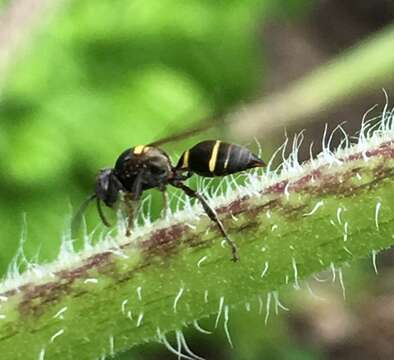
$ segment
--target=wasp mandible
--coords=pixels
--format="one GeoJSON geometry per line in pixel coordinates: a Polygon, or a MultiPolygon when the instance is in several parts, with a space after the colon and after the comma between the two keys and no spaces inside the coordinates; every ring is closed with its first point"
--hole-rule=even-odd
{"type": "Polygon", "coordinates": [[[124,192],[124,199],[127,212],[127,225],[126,236],[130,235],[137,207],[142,194],[147,189],[156,188],[163,193],[165,208],[167,207],[167,198],[166,187],[170,185],[180,189],[188,196],[197,199],[210,219],[215,223],[231,248],[233,261],[239,260],[237,247],[234,241],[230,238],[215,211],[201,194],[184,184],[185,180],[196,174],[205,177],[216,177],[228,175],[256,167],[264,167],[265,163],[260,158],[245,147],[216,140],[206,140],[197,144],[182,154],[176,166],[172,166],[169,156],[154,143],[149,145],[139,145],[125,150],[117,159],[114,167],[100,170],[96,179],[95,193],[90,196],[81,207],[79,213],[83,212],[89,202],[96,198],[98,212],[102,221],[106,226],[110,226],[101,208],[101,202],[112,209],[117,201],[120,192],[124,192]]]}

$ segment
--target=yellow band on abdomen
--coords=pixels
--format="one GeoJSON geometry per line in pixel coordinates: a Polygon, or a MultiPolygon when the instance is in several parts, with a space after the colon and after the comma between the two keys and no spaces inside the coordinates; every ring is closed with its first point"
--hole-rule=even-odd
{"type": "Polygon", "coordinates": [[[217,160],[220,144],[221,142],[218,140],[217,140],[213,147],[211,155],[209,162],[209,170],[212,174],[214,172],[217,160]]]}

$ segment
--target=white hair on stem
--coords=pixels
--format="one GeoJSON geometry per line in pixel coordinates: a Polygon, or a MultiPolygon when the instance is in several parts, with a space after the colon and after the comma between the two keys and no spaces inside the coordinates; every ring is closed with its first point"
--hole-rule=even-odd
{"type": "Polygon", "coordinates": [[[342,289],[343,300],[344,299],[346,299],[346,291],[344,283],[343,274],[343,273],[342,269],[338,269],[337,271],[338,271],[339,278],[339,282],[342,289]]]}
{"type": "Polygon", "coordinates": [[[112,357],[114,357],[115,353],[115,349],[114,336],[110,335],[112,336],[109,336],[109,355],[112,357]]]}
{"type": "Polygon", "coordinates": [[[312,297],[313,298],[320,301],[326,301],[326,299],[316,294],[310,285],[306,280],[305,283],[305,284],[308,291],[312,297]]]}
{"type": "Polygon", "coordinates": [[[332,261],[330,264],[330,267],[332,275],[332,282],[334,283],[336,280],[336,270],[335,265],[332,261]]]}
{"type": "Polygon", "coordinates": [[[377,264],[376,262],[377,252],[376,250],[372,250],[372,262],[375,273],[378,274],[377,264]]]}
{"type": "Polygon", "coordinates": [[[38,360],[45,360],[46,348],[42,348],[38,356],[38,360]]]}
{"type": "Polygon", "coordinates": [[[279,308],[285,311],[289,311],[290,310],[286,307],[280,302],[279,295],[278,291],[273,291],[272,293],[274,298],[275,304],[275,313],[277,316],[279,312],[279,308]]]}
{"type": "Polygon", "coordinates": [[[264,319],[265,325],[267,325],[270,313],[270,309],[271,299],[272,295],[271,292],[268,292],[267,295],[266,305],[266,309],[265,320],[264,319]]]}
{"type": "Polygon", "coordinates": [[[324,205],[324,201],[318,201],[310,212],[303,214],[303,216],[310,216],[314,214],[318,209],[324,205]]]}
{"type": "Polygon", "coordinates": [[[224,297],[222,297],[224,296],[220,297],[219,302],[219,306],[217,316],[215,322],[215,328],[217,328],[221,315],[223,309],[224,301],[224,297]]]}
{"type": "Polygon", "coordinates": [[[264,278],[267,272],[268,272],[269,266],[269,262],[267,261],[265,261],[263,270],[262,271],[261,276],[259,277],[264,278]]]}
{"type": "Polygon", "coordinates": [[[57,319],[55,318],[63,319],[64,317],[64,313],[69,309],[67,308],[69,307],[65,306],[58,311],[53,317],[53,318],[57,319]]]}
{"type": "Polygon", "coordinates": [[[295,258],[293,256],[292,260],[292,264],[294,275],[294,287],[297,291],[300,287],[299,285],[298,274],[298,270],[295,258]]]}
{"type": "Polygon", "coordinates": [[[174,300],[173,305],[173,312],[176,313],[177,311],[177,306],[178,302],[180,299],[185,290],[183,286],[182,288],[180,288],[174,300]]]}
{"type": "Polygon", "coordinates": [[[158,333],[158,335],[159,339],[165,346],[169,351],[178,356],[178,359],[182,359],[180,358],[191,360],[195,360],[195,358],[184,354],[181,351],[181,343],[179,338],[177,338],[177,343],[178,349],[175,349],[168,341],[165,335],[166,334],[161,334],[159,330],[158,333]]]}
{"type": "Polygon", "coordinates": [[[376,205],[375,212],[375,225],[377,230],[379,231],[379,215],[382,203],[379,200],[376,205]]]}
{"type": "Polygon", "coordinates": [[[138,300],[141,301],[142,301],[142,286],[138,286],[136,290],[138,300]]]}
{"type": "Polygon", "coordinates": [[[141,312],[138,317],[137,320],[136,327],[142,326],[141,325],[143,321],[144,315],[144,314],[145,313],[141,312]]]}
{"type": "Polygon", "coordinates": [[[257,297],[259,304],[259,312],[258,310],[259,315],[261,315],[263,311],[263,308],[264,304],[263,300],[260,295],[257,297]]]}
{"type": "Polygon", "coordinates": [[[229,307],[227,304],[224,308],[224,329],[226,336],[231,348],[235,347],[233,345],[233,343],[230,334],[228,326],[229,318],[229,307]]]}
{"type": "Polygon", "coordinates": [[[176,333],[177,341],[181,341],[180,342],[184,349],[189,355],[193,357],[197,360],[204,360],[206,359],[197,355],[191,350],[187,344],[186,340],[182,331],[180,330],[176,330],[176,333]]]}
{"type": "Polygon", "coordinates": [[[320,278],[318,274],[313,274],[314,281],[315,280],[318,282],[322,282],[322,283],[326,282],[330,280],[329,278],[325,279],[324,278],[320,278]]]}
{"type": "Polygon", "coordinates": [[[200,326],[197,320],[195,320],[193,321],[193,325],[196,329],[196,330],[204,334],[212,334],[212,332],[204,329],[200,326]]]}

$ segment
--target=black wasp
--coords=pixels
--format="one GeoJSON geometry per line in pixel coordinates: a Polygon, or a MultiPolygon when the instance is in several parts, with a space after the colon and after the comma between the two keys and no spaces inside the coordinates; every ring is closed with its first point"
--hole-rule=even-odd
{"type": "Polygon", "coordinates": [[[83,212],[90,200],[96,199],[98,212],[101,219],[106,226],[110,226],[101,208],[101,200],[107,207],[113,207],[117,201],[120,193],[124,194],[124,201],[127,212],[127,229],[126,236],[130,235],[138,203],[144,190],[156,188],[162,192],[166,210],[167,206],[167,196],[166,189],[167,185],[171,185],[184,191],[186,195],[198,199],[202,205],[205,212],[212,221],[216,223],[221,233],[231,247],[233,261],[238,261],[237,245],[229,238],[220,219],[202,195],[183,183],[195,173],[205,177],[215,177],[227,175],[253,168],[266,166],[263,161],[245,147],[239,145],[226,143],[219,140],[207,140],[199,143],[183,153],[175,167],[172,166],[169,156],[164,151],[157,147],[158,142],[148,145],[139,145],[125,150],[118,158],[114,167],[100,170],[96,179],[95,193],[89,197],[81,207],[79,215],[83,212]]]}

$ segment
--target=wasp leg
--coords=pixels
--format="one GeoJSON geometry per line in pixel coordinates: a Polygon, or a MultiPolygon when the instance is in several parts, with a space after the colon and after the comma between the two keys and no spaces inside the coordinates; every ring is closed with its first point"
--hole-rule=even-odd
{"type": "Polygon", "coordinates": [[[128,237],[131,236],[132,231],[134,224],[138,208],[138,200],[134,200],[134,194],[132,193],[126,193],[124,196],[127,220],[126,234],[124,234],[128,237]]]}
{"type": "Polygon", "coordinates": [[[139,199],[140,199],[142,192],[142,186],[141,177],[137,176],[136,180],[134,182],[132,187],[132,191],[125,193],[125,203],[127,215],[127,221],[126,236],[128,237],[131,235],[136,216],[138,212],[139,199]]]}
{"type": "Polygon", "coordinates": [[[97,197],[96,194],[92,194],[82,203],[76,213],[73,215],[71,223],[71,234],[72,238],[78,237],[77,236],[80,226],[83,219],[83,215],[89,204],[97,197]]]}
{"type": "Polygon", "coordinates": [[[175,182],[184,181],[191,177],[193,174],[192,172],[188,171],[185,173],[181,170],[173,169],[175,175],[174,176],[174,180],[175,182]]]}
{"type": "Polygon", "coordinates": [[[204,210],[210,219],[217,224],[221,233],[227,242],[230,246],[232,251],[232,260],[235,262],[239,260],[238,251],[237,247],[234,241],[230,239],[230,238],[226,232],[222,223],[217,216],[216,212],[211,207],[203,196],[196,191],[192,189],[180,182],[173,182],[172,184],[176,187],[181,189],[189,196],[198,199],[202,205],[204,210]]]}
{"type": "Polygon", "coordinates": [[[111,227],[111,224],[110,224],[105,216],[101,206],[101,200],[98,198],[96,198],[96,204],[97,208],[100,218],[105,226],[110,227],[111,227]]]}

